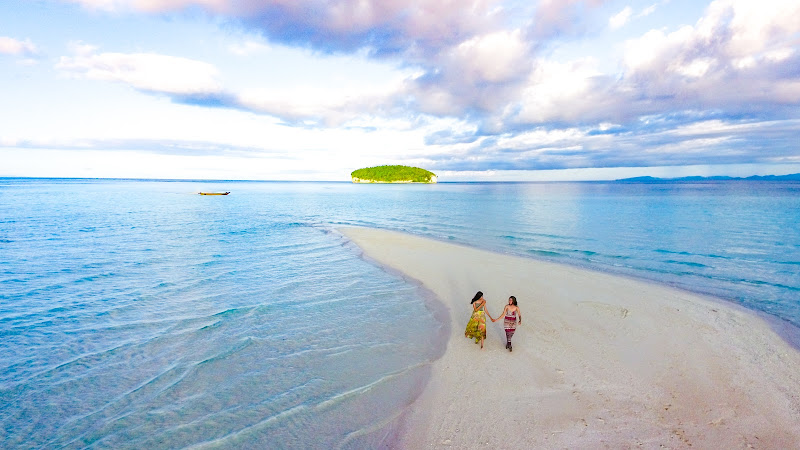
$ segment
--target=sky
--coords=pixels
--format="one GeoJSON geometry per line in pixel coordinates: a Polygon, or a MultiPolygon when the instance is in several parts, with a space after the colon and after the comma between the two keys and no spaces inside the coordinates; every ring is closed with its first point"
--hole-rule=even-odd
{"type": "Polygon", "coordinates": [[[432,170],[443,181],[527,181],[609,179],[633,176],[755,175],[800,173],[800,3],[796,0],[647,0],[643,1],[549,0],[14,0],[0,2],[0,177],[55,177],[347,181],[355,168],[400,163],[432,170]]]}

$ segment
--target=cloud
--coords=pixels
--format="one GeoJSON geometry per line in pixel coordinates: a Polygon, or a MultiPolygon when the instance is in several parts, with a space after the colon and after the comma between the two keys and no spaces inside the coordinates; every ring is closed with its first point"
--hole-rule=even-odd
{"type": "MultiPolygon", "coordinates": [[[[710,118],[692,122],[688,117],[658,115],[626,127],[609,123],[591,126],[552,128],[542,126],[523,131],[483,137],[467,122],[447,120],[430,122],[423,127],[430,131],[424,146],[415,147],[406,137],[398,146],[384,135],[371,138],[369,132],[359,138],[347,132],[333,131],[314,137],[315,133],[301,132],[302,139],[315,141],[300,143],[299,147],[326,144],[314,140],[321,139],[336,147],[352,145],[352,138],[366,139],[373,144],[393,147],[387,150],[368,150],[362,157],[371,157],[379,160],[415,161],[435,171],[490,170],[555,170],[580,168],[678,166],[706,164],[728,165],[732,164],[798,162],[796,137],[800,131],[800,119],[771,121],[737,120],[710,118]]],[[[225,155],[243,158],[266,158],[285,160],[302,158],[295,148],[269,148],[270,140],[255,139],[251,145],[244,142],[238,144],[222,140],[197,140],[169,138],[88,139],[62,138],[11,139],[0,138],[0,143],[17,148],[127,151],[142,151],[166,155],[192,156],[203,155],[225,155]]],[[[383,124],[381,130],[389,128],[383,124]]]]}
{"type": "Polygon", "coordinates": [[[487,121],[500,122],[499,133],[527,127],[585,125],[609,121],[624,124],[634,123],[641,118],[681,112],[690,117],[695,112],[712,111],[723,112],[730,117],[745,116],[771,118],[798,118],[796,106],[800,101],[800,57],[795,40],[800,24],[785,19],[784,13],[800,14],[800,7],[790,2],[773,2],[758,13],[758,19],[747,20],[753,9],[747,1],[721,0],[711,4],[702,18],[693,26],[684,26],[673,31],[653,30],[625,43],[621,74],[604,73],[598,60],[590,57],[558,62],[537,57],[524,83],[505,97],[508,101],[496,115],[485,117],[487,121]]]}
{"type": "Polygon", "coordinates": [[[624,9],[610,18],[609,19],[609,27],[613,30],[618,29],[625,25],[628,22],[632,15],[632,9],[630,6],[626,6],[624,9]]]}
{"type": "Polygon", "coordinates": [[[717,0],[709,6],[704,17],[693,26],[685,26],[670,33],[659,30],[651,30],[641,37],[627,42],[624,60],[627,87],[652,100],[663,99],[660,103],[666,109],[682,104],[690,109],[721,108],[732,112],[767,110],[782,105],[800,103],[800,56],[796,50],[796,37],[800,29],[800,22],[790,18],[800,16],[800,2],[774,0],[757,4],[740,0],[717,0]]]}
{"type": "Polygon", "coordinates": [[[557,62],[541,57],[536,59],[525,83],[506,95],[507,102],[485,120],[501,121],[500,131],[509,131],[526,126],[587,124],[609,121],[629,124],[641,117],[663,114],[673,111],[723,111],[730,116],[745,115],[778,118],[797,118],[796,106],[800,101],[800,53],[797,49],[796,35],[800,30],[800,22],[788,18],[800,16],[800,3],[789,1],[773,0],[761,5],[742,0],[719,0],[712,3],[695,25],[682,27],[673,31],[653,30],[625,43],[621,74],[603,73],[597,60],[585,58],[557,62]]]}
{"type": "Polygon", "coordinates": [[[485,82],[492,83],[501,83],[513,80],[519,76],[520,72],[526,72],[530,47],[524,40],[520,29],[511,31],[500,31],[474,37],[460,43],[451,50],[446,58],[447,69],[457,72],[461,77],[465,77],[473,84],[485,82]]]}
{"type": "Polygon", "coordinates": [[[211,64],[186,58],[150,53],[93,53],[89,47],[74,56],[61,57],[56,68],[74,76],[97,80],[123,82],[139,90],[182,95],[198,95],[219,93],[221,89],[218,79],[218,70],[211,64]]]}
{"type": "MultiPolygon", "coordinates": [[[[459,114],[468,109],[484,111],[498,108],[511,92],[503,83],[513,83],[525,78],[525,70],[530,67],[532,47],[522,30],[504,28],[507,18],[506,2],[501,0],[474,0],[467,2],[452,0],[345,0],[334,2],[321,2],[317,0],[237,0],[74,0],[88,8],[121,11],[143,11],[149,13],[170,13],[200,9],[256,31],[271,42],[301,47],[332,54],[351,53],[363,54],[373,58],[392,58],[409,67],[418,67],[425,76],[406,80],[405,92],[385,92],[380,107],[388,107],[387,104],[420,106],[422,114],[459,114]],[[458,107],[444,106],[456,98],[458,107]]],[[[272,113],[283,107],[259,94],[247,94],[241,104],[272,113]]],[[[241,54],[255,50],[259,47],[249,44],[231,50],[241,54]]],[[[351,102],[341,106],[350,110],[363,102],[351,102]]],[[[297,111],[287,116],[298,117],[308,113],[297,111]]]]}
{"type": "Polygon", "coordinates": [[[658,3],[649,6],[640,12],[637,16],[638,17],[645,17],[650,15],[655,12],[659,5],[658,3]]]}
{"type": "Polygon", "coordinates": [[[796,135],[800,130],[800,120],[762,121],[713,119],[692,123],[680,124],[681,118],[675,122],[669,117],[657,116],[649,119],[660,123],[655,126],[646,121],[627,127],[618,127],[612,124],[597,126],[555,128],[539,127],[524,132],[510,133],[474,141],[467,147],[461,146],[456,158],[453,151],[428,151],[425,156],[431,161],[429,167],[439,170],[548,170],[580,168],[678,166],[708,164],[728,165],[732,164],[793,162],[797,159],[796,135]]]}
{"type": "MultiPolygon", "coordinates": [[[[321,3],[316,0],[229,1],[223,0],[77,0],[87,7],[165,13],[198,8],[241,24],[264,35],[269,41],[312,48],[316,51],[358,53],[374,58],[390,58],[420,70],[398,87],[393,85],[383,92],[366,95],[349,94],[343,100],[322,92],[312,101],[288,100],[279,92],[270,92],[266,89],[253,89],[240,93],[227,93],[227,106],[277,115],[292,123],[341,124],[361,113],[372,114],[379,112],[405,115],[464,116],[483,122],[481,126],[487,131],[504,129],[503,119],[521,108],[517,100],[529,84],[536,60],[535,54],[545,36],[574,31],[583,11],[603,4],[600,0],[543,1],[536,5],[532,21],[521,21],[511,15],[520,10],[500,0],[475,0],[470,2],[431,0],[347,0],[321,3]],[[516,20],[520,26],[507,27],[516,20]]],[[[258,45],[248,43],[231,50],[242,54],[259,49],[258,45]]],[[[214,96],[211,101],[192,103],[216,106],[223,104],[214,96]]],[[[174,92],[160,87],[152,91],[174,92]]],[[[133,86],[143,89],[140,85],[128,80],[133,86]]]]}
{"type": "Polygon", "coordinates": [[[239,56],[249,56],[263,52],[270,49],[270,46],[264,43],[251,40],[249,40],[242,43],[230,46],[229,48],[230,52],[239,56]]]}
{"type": "Polygon", "coordinates": [[[118,138],[114,139],[108,138],[83,139],[69,138],[39,138],[20,140],[10,140],[6,142],[0,137],[0,146],[27,149],[52,149],[93,151],[97,150],[110,151],[136,151],[168,155],[192,156],[207,155],[222,155],[242,157],[254,157],[267,155],[288,158],[287,151],[272,150],[259,147],[252,147],[232,144],[228,142],[216,142],[195,140],[155,138],[151,139],[138,138],[128,139],[118,138]]]}
{"type": "Polygon", "coordinates": [[[131,7],[133,2],[125,0],[65,0],[70,3],[76,3],[93,10],[117,11],[131,7]]]}
{"type": "Polygon", "coordinates": [[[376,112],[391,102],[391,92],[386,93],[380,92],[371,93],[367,91],[340,89],[334,90],[309,86],[304,86],[284,91],[266,88],[246,90],[236,94],[236,100],[227,106],[275,116],[290,124],[328,127],[344,125],[349,121],[376,112]]]}
{"type": "MultiPolygon", "coordinates": [[[[656,29],[626,43],[621,73],[601,73],[587,58],[570,61],[547,61],[539,51],[549,43],[556,43],[559,35],[585,32],[583,25],[603,0],[541,0],[529,11],[500,0],[477,0],[470,2],[430,0],[346,0],[322,3],[316,0],[74,0],[87,7],[165,13],[184,11],[193,8],[207,11],[253,29],[272,42],[287,43],[326,52],[360,53],[369,57],[393,57],[402,64],[419,68],[421,75],[406,79],[403,89],[383,92],[380,109],[396,111],[403,105],[407,114],[421,113],[442,116],[467,116],[484,121],[488,130],[528,123],[535,124],[553,120],[626,120],[671,109],[733,108],[739,110],[755,101],[764,105],[797,102],[797,38],[800,4],[793,0],[767,0],[758,4],[745,0],[714,0],[698,23],[674,30],[656,29]],[[743,90],[738,106],[726,85],[743,90]],[[531,16],[527,19],[511,17],[521,11],[531,16]]],[[[270,113],[283,108],[261,94],[248,94],[241,103],[270,113]]],[[[621,26],[633,17],[633,10],[627,6],[609,20],[611,26],[621,26]]],[[[323,101],[328,109],[359,109],[365,102],[323,101]]],[[[261,44],[249,41],[231,50],[243,54],[261,49],[261,44]]],[[[124,79],[136,87],[148,84],[118,71],[105,77],[124,79]]],[[[298,107],[290,116],[299,118],[308,107],[298,107]]],[[[663,1],[646,8],[640,15],[651,13],[663,1]]],[[[154,90],[173,92],[175,88],[158,86],[154,90]]]]}
{"type": "Polygon", "coordinates": [[[451,47],[444,48],[435,56],[426,61],[421,75],[407,79],[404,88],[396,94],[396,102],[410,108],[412,113],[459,117],[469,116],[474,119],[495,115],[514,99],[533,68],[533,49],[520,29],[487,33],[474,36],[451,47]]]}
{"type": "Polygon", "coordinates": [[[561,63],[545,60],[539,61],[521,93],[519,107],[515,116],[508,118],[521,123],[540,124],[550,122],[568,122],[586,120],[592,121],[609,114],[600,108],[608,100],[603,88],[604,78],[597,66],[597,61],[592,57],[565,63],[561,63]]]}
{"type": "Polygon", "coordinates": [[[552,49],[583,34],[608,32],[592,29],[590,22],[618,29],[634,18],[650,15],[666,1],[652,4],[637,14],[628,6],[608,18],[600,7],[603,0],[542,0],[532,7],[495,0],[458,1],[452,0],[344,0],[332,3],[313,0],[77,0],[86,7],[159,14],[198,10],[227,19],[256,33],[259,37],[229,49],[237,55],[250,55],[265,49],[258,39],[310,49],[325,54],[356,54],[414,68],[404,78],[372,88],[319,89],[300,85],[286,90],[266,86],[237,90],[221,85],[217,69],[207,63],[163,55],[103,53],[91,48],[62,60],[58,67],[76,76],[126,83],[139,90],[163,94],[180,103],[236,109],[279,117],[289,125],[314,127],[358,126],[393,119],[408,124],[456,121],[458,126],[426,129],[425,146],[414,158],[430,158],[434,167],[451,171],[495,167],[525,169],[660,165],[713,163],[728,164],[779,160],[797,152],[797,106],[800,101],[800,55],[797,38],[800,28],[800,4],[795,0],[715,0],[693,25],[654,29],[624,43],[617,67],[599,57],[554,58],[552,49]]]}
{"type": "Polygon", "coordinates": [[[588,15],[586,11],[604,4],[605,0],[541,0],[536,5],[535,13],[530,27],[531,35],[539,39],[546,39],[554,36],[579,34],[585,32],[585,25],[584,20],[588,15]]]}
{"type": "Polygon", "coordinates": [[[0,54],[28,57],[34,56],[38,54],[38,48],[28,39],[23,41],[9,37],[0,36],[0,54]]]}
{"type": "Polygon", "coordinates": [[[168,96],[175,103],[215,108],[227,108],[274,116],[291,125],[308,126],[338,126],[365,115],[376,114],[391,107],[401,97],[402,83],[398,81],[390,81],[379,86],[368,87],[361,85],[327,87],[305,86],[276,89],[266,87],[235,90],[222,85],[218,68],[206,62],[179,57],[150,53],[99,53],[96,47],[82,43],[72,44],[74,55],[61,57],[55,68],[73,77],[126,84],[145,93],[168,96]]]}
{"type": "Polygon", "coordinates": [[[138,11],[150,13],[168,13],[199,9],[215,15],[225,17],[262,32],[273,42],[310,47],[325,51],[355,51],[362,48],[369,48],[377,54],[396,54],[413,49],[422,52],[457,43],[465,36],[471,36],[493,22],[493,11],[503,3],[499,0],[473,0],[468,3],[454,0],[344,0],[333,2],[322,2],[318,0],[68,0],[88,8],[112,11],[138,11]]]}

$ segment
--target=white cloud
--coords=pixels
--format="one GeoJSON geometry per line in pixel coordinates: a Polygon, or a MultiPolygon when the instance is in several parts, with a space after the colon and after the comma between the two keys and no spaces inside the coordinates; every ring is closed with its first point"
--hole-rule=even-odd
{"type": "Polygon", "coordinates": [[[13,147],[18,145],[19,141],[18,139],[11,137],[4,136],[0,136],[0,147],[13,147]]]}
{"type": "Polygon", "coordinates": [[[580,117],[589,109],[597,107],[602,100],[595,88],[596,78],[602,75],[597,66],[597,61],[592,58],[585,58],[566,63],[543,60],[539,61],[528,82],[528,86],[524,89],[521,95],[521,108],[516,119],[526,123],[539,123],[555,120],[574,120],[580,117]]]}
{"type": "Polygon", "coordinates": [[[408,95],[415,99],[417,111],[427,114],[431,114],[439,116],[457,116],[468,104],[469,99],[456,96],[452,91],[445,86],[437,85],[418,85],[410,82],[407,91],[408,95]]]}
{"type": "Polygon", "coordinates": [[[229,46],[229,50],[233,53],[239,56],[249,56],[269,50],[271,48],[268,44],[251,40],[241,43],[229,46]]]}
{"type": "MultiPolygon", "coordinates": [[[[800,30],[800,2],[792,0],[766,0],[758,3],[747,0],[718,0],[711,3],[703,17],[693,26],[685,26],[669,34],[661,30],[651,30],[638,39],[627,41],[624,60],[628,70],[648,70],[661,71],[666,67],[689,66],[695,61],[706,61],[710,58],[728,61],[740,68],[751,66],[752,60],[774,59],[787,59],[793,52],[793,47],[797,45],[796,35],[800,30]],[[702,52],[705,56],[697,55],[702,52]]],[[[695,66],[693,73],[699,72],[695,66]]],[[[678,69],[679,74],[685,72],[678,69]]]]}
{"type": "Polygon", "coordinates": [[[739,58],[735,59],[731,62],[734,67],[738,69],[745,70],[754,68],[756,65],[756,59],[752,56],[745,56],[747,57],[739,58]]]}
{"type": "MultiPolygon", "coordinates": [[[[320,60],[303,59],[302,70],[321,70],[319,76],[302,73],[303,81],[294,81],[290,78],[282,79],[279,86],[272,87],[268,82],[259,85],[257,75],[252,76],[256,84],[251,87],[224,86],[220,80],[220,74],[215,66],[201,61],[151,53],[100,53],[96,47],[79,42],[70,44],[74,56],[62,57],[56,67],[70,76],[94,80],[120,82],[145,92],[163,94],[173,97],[177,102],[234,109],[274,116],[296,125],[332,127],[377,114],[387,114],[396,100],[404,95],[406,81],[414,72],[370,64],[358,57],[337,58],[331,57],[320,60]]],[[[246,52],[268,48],[253,41],[246,41],[242,46],[228,48],[246,52]]],[[[288,52],[284,49],[280,54],[285,57],[288,52]]]]}
{"type": "Polygon", "coordinates": [[[134,10],[150,12],[163,11],[170,11],[194,5],[205,6],[214,10],[223,10],[229,2],[226,0],[63,0],[72,3],[79,4],[88,9],[106,11],[113,11],[117,12],[134,10]]]}
{"type": "Polygon", "coordinates": [[[61,57],[56,67],[64,72],[77,76],[95,80],[123,82],[142,90],[175,94],[205,94],[218,93],[221,88],[218,81],[218,70],[211,64],[186,58],[150,53],[92,53],[92,47],[84,47],[82,52],[72,57],[61,57]]]}
{"type": "Polygon", "coordinates": [[[112,11],[136,11],[158,14],[184,10],[201,11],[234,19],[239,23],[258,30],[275,42],[284,42],[328,49],[351,51],[366,47],[393,52],[413,46],[418,50],[437,48],[443,44],[449,45],[491,27],[497,13],[503,10],[503,0],[473,0],[466,4],[462,2],[434,0],[345,0],[335,1],[303,0],[61,0],[77,3],[89,9],[112,11]]]}
{"type": "MultiPolygon", "coordinates": [[[[533,6],[524,2],[419,0],[345,0],[330,2],[311,0],[71,0],[89,8],[129,12],[165,13],[175,20],[209,14],[214,24],[236,22],[245,33],[239,44],[228,46],[217,66],[195,60],[152,53],[105,53],[78,43],[69,57],[62,58],[57,68],[75,77],[124,83],[142,91],[165,93],[176,101],[151,100],[174,107],[174,120],[160,120],[168,130],[151,133],[151,139],[171,139],[188,149],[193,139],[222,147],[229,143],[261,150],[264,142],[280,146],[299,159],[313,160],[317,171],[367,160],[377,163],[413,158],[453,166],[468,161],[479,167],[510,163],[526,166],[571,167],[609,164],[690,163],[706,158],[728,158],[721,149],[752,147],[759,136],[773,148],[793,138],[794,131],[756,133],[725,123],[725,118],[768,111],[772,119],[800,103],[800,80],[797,75],[798,1],[716,0],[694,24],[678,27],[672,17],[687,18],[683,11],[666,11],[665,1],[616,8],[614,16],[593,9],[603,0],[540,0],[533,6]],[[626,43],[619,67],[606,51],[620,51],[614,40],[623,33],[611,33],[644,16],[662,26],[626,43]],[[214,120],[175,131],[176,123],[190,122],[186,110],[214,110],[214,120]],[[359,64],[321,64],[344,55],[385,66],[365,77],[359,64]],[[210,108],[198,107],[191,95],[208,93],[210,108]],[[232,122],[259,121],[240,133],[232,122]],[[636,118],[651,114],[657,123],[640,125],[636,118]],[[305,58],[288,57],[285,48],[306,52],[305,58]],[[218,127],[221,116],[237,118],[218,127]],[[652,162],[642,148],[655,148],[652,162]]],[[[89,128],[74,137],[80,143],[99,132],[89,128]]],[[[126,128],[126,139],[135,139],[141,127],[126,128]]],[[[135,99],[151,97],[128,91],[135,99]]],[[[216,42],[229,43],[230,34],[216,42]]],[[[170,53],[179,46],[169,42],[170,53]]],[[[750,159],[762,157],[757,149],[750,159]]]]}
{"type": "Polygon", "coordinates": [[[313,86],[297,86],[291,89],[276,90],[268,88],[247,89],[237,93],[237,103],[245,108],[302,123],[326,126],[340,126],[351,120],[362,118],[374,110],[386,105],[394,92],[389,88],[372,90],[340,87],[335,89],[313,86]]]}
{"type": "Polygon", "coordinates": [[[675,60],[682,48],[686,47],[692,40],[694,29],[689,26],[684,26],[674,32],[666,34],[661,30],[651,30],[644,34],[641,38],[627,41],[625,45],[624,64],[629,71],[658,70],[667,62],[675,60]]]}
{"type": "Polygon", "coordinates": [[[756,2],[749,0],[716,0],[709,5],[705,16],[698,23],[696,28],[698,36],[707,38],[719,35],[720,31],[726,30],[730,35],[724,49],[732,56],[740,56],[752,54],[771,49],[773,45],[778,44],[782,46],[793,42],[796,46],[795,33],[800,32],[800,3],[795,0],[765,0],[756,2]]]}
{"type": "Polygon", "coordinates": [[[691,61],[687,64],[676,66],[674,70],[682,75],[693,78],[698,78],[702,77],[707,73],[714,63],[714,58],[699,58],[691,61]]]}
{"type": "Polygon", "coordinates": [[[68,47],[73,54],[81,56],[90,56],[98,50],[97,46],[89,44],[79,41],[73,41],[68,43],[68,47]]]}
{"type": "Polygon", "coordinates": [[[549,37],[567,33],[572,33],[578,31],[582,28],[582,20],[587,8],[601,5],[605,0],[541,0],[536,2],[535,13],[532,24],[532,30],[535,35],[541,37],[549,37]]]}
{"type": "Polygon", "coordinates": [[[485,81],[496,83],[510,80],[518,76],[520,72],[526,72],[526,62],[529,50],[529,46],[518,29],[513,31],[502,31],[475,37],[463,42],[453,49],[450,63],[456,66],[452,68],[462,77],[467,77],[477,82],[485,81]]]}
{"type": "Polygon", "coordinates": [[[17,56],[28,56],[35,55],[38,51],[36,46],[28,39],[22,41],[9,37],[0,36],[0,54],[5,54],[17,56]]]}
{"type": "Polygon", "coordinates": [[[638,17],[645,17],[651,15],[657,9],[658,5],[657,3],[649,6],[643,10],[638,14],[638,17]]]}
{"type": "Polygon", "coordinates": [[[577,128],[569,128],[548,130],[544,128],[538,128],[531,131],[503,137],[497,141],[497,146],[503,148],[507,148],[520,150],[525,149],[535,148],[539,149],[543,147],[550,148],[558,144],[567,145],[561,149],[574,147],[581,139],[585,137],[585,132],[577,128]]]}
{"type": "Polygon", "coordinates": [[[750,130],[757,126],[764,126],[764,124],[751,124],[745,123],[741,124],[724,122],[718,119],[701,121],[677,127],[675,129],[667,131],[668,134],[679,136],[716,135],[725,134],[730,134],[733,132],[740,132],[750,130]]]}
{"type": "Polygon", "coordinates": [[[626,6],[624,9],[610,18],[609,19],[609,26],[612,30],[619,29],[627,23],[631,17],[633,11],[630,6],[626,6]]]}
{"type": "Polygon", "coordinates": [[[622,85],[638,93],[638,98],[659,99],[651,103],[651,112],[665,111],[675,107],[692,108],[716,108],[728,111],[752,111],[757,108],[792,104],[800,98],[796,76],[788,67],[799,62],[797,55],[797,36],[800,31],[800,1],[766,0],[757,4],[746,0],[718,0],[712,2],[694,26],[687,25],[669,33],[662,30],[651,30],[639,38],[626,42],[623,62],[626,70],[622,85]]]}
{"type": "Polygon", "coordinates": [[[791,57],[796,53],[795,49],[789,48],[781,48],[769,51],[764,54],[764,59],[774,62],[781,62],[791,57]]]}

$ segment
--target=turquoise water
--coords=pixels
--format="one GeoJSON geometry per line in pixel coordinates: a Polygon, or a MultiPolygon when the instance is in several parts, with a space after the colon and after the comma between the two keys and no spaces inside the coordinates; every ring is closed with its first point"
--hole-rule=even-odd
{"type": "Polygon", "coordinates": [[[442,183],[435,185],[361,185],[330,183],[0,179],[0,443],[12,448],[123,448],[203,446],[241,448],[318,448],[378,446],[390,438],[391,424],[423,386],[430,362],[442,352],[442,328],[426,291],[369,263],[334,229],[350,225],[387,228],[497,251],[562,262],[648,279],[723,298],[800,326],[800,184],[788,182],[635,183],[442,183]],[[201,190],[232,191],[227,197],[195,196],[201,190]]]}

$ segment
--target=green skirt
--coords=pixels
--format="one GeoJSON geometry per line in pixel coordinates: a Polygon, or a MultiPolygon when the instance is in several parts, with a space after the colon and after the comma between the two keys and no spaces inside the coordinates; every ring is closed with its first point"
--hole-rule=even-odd
{"type": "Polygon", "coordinates": [[[482,338],[486,339],[486,324],[485,313],[482,309],[477,311],[474,311],[467,325],[465,332],[466,337],[470,338],[474,338],[477,344],[482,338]]]}

